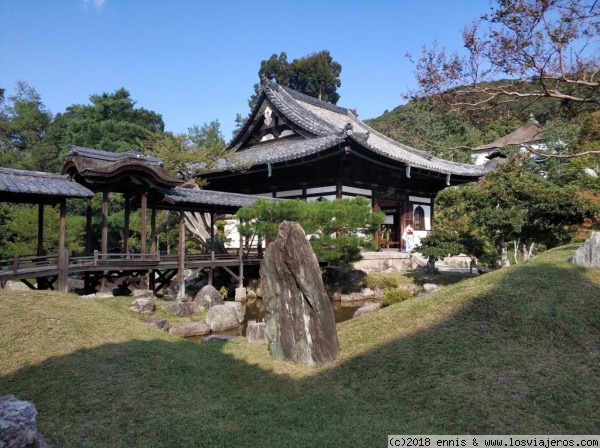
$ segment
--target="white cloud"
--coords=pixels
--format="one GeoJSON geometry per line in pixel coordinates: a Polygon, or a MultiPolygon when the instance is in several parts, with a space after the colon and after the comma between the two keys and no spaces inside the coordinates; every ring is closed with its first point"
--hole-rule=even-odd
{"type": "Polygon", "coordinates": [[[82,0],[83,4],[85,8],[92,7],[97,10],[99,10],[103,8],[106,2],[106,0],[82,0]]]}

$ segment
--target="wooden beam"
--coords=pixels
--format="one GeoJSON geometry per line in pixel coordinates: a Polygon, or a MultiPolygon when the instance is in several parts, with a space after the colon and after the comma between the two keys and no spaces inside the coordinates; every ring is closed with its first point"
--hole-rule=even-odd
{"type": "Polygon", "coordinates": [[[185,292],[185,212],[180,210],[179,229],[179,242],[178,265],[178,285],[179,287],[178,298],[181,299],[185,298],[186,293],[185,292]]]}
{"type": "MultiPolygon", "coordinates": [[[[215,244],[214,219],[215,215],[213,211],[210,214],[210,236],[211,240],[210,249],[211,261],[214,261],[215,248],[215,244]]],[[[213,278],[214,270],[211,264],[208,270],[208,285],[213,286],[213,278]]]]}
{"type": "Polygon", "coordinates": [[[58,258],[59,277],[58,280],[58,291],[67,292],[68,288],[68,252],[65,246],[66,236],[66,199],[62,198],[60,202],[59,233],[58,258]]]}
{"type": "Polygon", "coordinates": [[[88,255],[92,253],[92,222],[93,212],[92,203],[92,199],[87,199],[86,212],[86,239],[85,254],[88,255]]]}
{"type": "Polygon", "coordinates": [[[125,195],[124,211],[125,215],[124,218],[123,241],[123,249],[125,254],[129,253],[129,238],[130,222],[131,202],[131,198],[129,195],[125,195]]]}
{"type": "Polygon", "coordinates": [[[151,233],[150,237],[151,241],[151,253],[156,255],[157,251],[157,242],[156,221],[156,210],[157,209],[153,208],[151,214],[151,233]]]}
{"type": "Polygon", "coordinates": [[[106,254],[108,250],[108,216],[109,194],[107,190],[103,191],[102,210],[102,215],[101,246],[101,250],[102,254],[106,254]]]}
{"type": "Polygon", "coordinates": [[[146,245],[147,231],[146,227],[147,203],[147,195],[148,194],[144,193],[141,198],[141,217],[140,240],[140,252],[144,255],[146,252],[146,245]]]}

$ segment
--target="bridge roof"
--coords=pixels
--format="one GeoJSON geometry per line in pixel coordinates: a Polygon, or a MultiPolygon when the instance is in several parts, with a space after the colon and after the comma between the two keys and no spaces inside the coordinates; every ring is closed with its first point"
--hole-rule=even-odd
{"type": "Polygon", "coordinates": [[[62,198],[89,198],[93,197],[94,193],[85,187],[77,183],[70,180],[69,176],[34,171],[30,171],[6,168],[0,168],[0,202],[57,204],[62,198]]]}
{"type": "MultiPolygon", "coordinates": [[[[214,212],[227,213],[235,213],[240,207],[252,205],[259,197],[245,194],[232,193],[201,189],[196,188],[178,187],[167,190],[163,190],[164,196],[161,202],[155,205],[159,208],[186,211],[214,212]]],[[[279,201],[280,199],[261,197],[260,198],[269,201],[279,201]]]]}

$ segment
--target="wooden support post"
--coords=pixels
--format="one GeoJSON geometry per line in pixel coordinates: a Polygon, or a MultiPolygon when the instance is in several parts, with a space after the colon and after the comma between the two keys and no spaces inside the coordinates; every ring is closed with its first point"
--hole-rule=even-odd
{"type": "Polygon", "coordinates": [[[66,199],[62,199],[59,208],[60,212],[59,223],[59,233],[58,256],[59,277],[58,280],[58,291],[67,292],[68,288],[68,252],[65,247],[66,235],[66,199]]]}
{"type": "Polygon", "coordinates": [[[61,292],[68,292],[68,271],[69,255],[67,249],[62,249],[59,253],[59,263],[58,286],[57,290],[61,292]]]}
{"type": "Polygon", "coordinates": [[[238,256],[239,256],[239,282],[238,286],[243,288],[243,278],[244,280],[243,271],[244,266],[243,251],[243,238],[240,233],[240,248],[238,256]]]}
{"type": "Polygon", "coordinates": [[[123,250],[125,254],[129,254],[129,238],[130,222],[131,202],[131,198],[129,195],[125,195],[124,211],[125,215],[124,218],[123,241],[123,250]]]}
{"type": "Polygon", "coordinates": [[[180,211],[179,230],[179,243],[178,266],[179,271],[178,274],[178,284],[179,288],[178,297],[180,299],[184,299],[186,295],[185,290],[185,213],[182,211],[180,211]]]}
{"type": "Polygon", "coordinates": [[[102,211],[102,215],[101,246],[101,251],[104,257],[106,256],[108,249],[108,215],[109,195],[108,191],[103,191],[102,211]]]}
{"type": "MultiPolygon", "coordinates": [[[[214,213],[210,212],[210,235],[211,241],[210,248],[211,262],[214,263],[215,255],[215,243],[214,220],[214,213]]],[[[214,271],[213,264],[208,268],[208,285],[213,285],[213,277],[214,271]]]]}
{"type": "MultiPolygon", "coordinates": [[[[147,229],[146,223],[147,215],[147,193],[144,193],[141,197],[140,220],[141,218],[140,229],[140,252],[143,256],[147,253],[146,249],[147,229]]],[[[147,280],[147,275],[143,274],[141,277],[141,288],[147,288],[148,281],[147,280]]],[[[152,270],[148,271],[149,276],[153,275],[152,274],[152,270]]]]}
{"type": "Polygon", "coordinates": [[[148,194],[144,193],[141,198],[141,211],[140,209],[141,217],[140,240],[140,250],[141,254],[146,254],[146,243],[147,235],[146,222],[147,216],[146,218],[147,212],[147,195],[148,194]]]}
{"type": "Polygon", "coordinates": [[[43,225],[44,223],[44,203],[39,203],[38,206],[38,222],[37,245],[37,255],[40,256],[44,255],[43,239],[44,231],[43,225]]]}
{"type": "Polygon", "coordinates": [[[92,252],[92,222],[93,212],[92,203],[92,199],[87,199],[86,214],[86,239],[85,254],[88,255],[92,252]]]}

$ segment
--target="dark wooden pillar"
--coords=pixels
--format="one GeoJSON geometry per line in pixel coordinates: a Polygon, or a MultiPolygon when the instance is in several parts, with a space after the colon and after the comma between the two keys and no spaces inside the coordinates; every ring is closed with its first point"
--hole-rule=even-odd
{"type": "MultiPolygon", "coordinates": [[[[211,243],[209,249],[211,257],[211,261],[214,261],[215,245],[214,240],[215,242],[214,221],[214,213],[210,213],[210,233],[211,243]]],[[[212,264],[208,270],[208,285],[213,285],[213,276],[214,270],[212,264]]]]}
{"type": "Polygon", "coordinates": [[[124,211],[125,215],[124,218],[123,241],[123,250],[125,254],[129,253],[129,238],[130,222],[131,202],[131,198],[129,195],[125,195],[124,211]]]}
{"type": "Polygon", "coordinates": [[[93,212],[92,203],[92,199],[87,199],[86,214],[86,242],[85,251],[86,255],[90,255],[92,252],[92,222],[93,212]]]}
{"type": "Polygon", "coordinates": [[[181,299],[185,298],[185,232],[185,212],[181,211],[180,210],[179,230],[179,242],[178,265],[178,283],[179,289],[178,298],[181,299]]]}
{"type": "Polygon", "coordinates": [[[59,231],[58,260],[59,273],[58,280],[58,291],[67,292],[68,288],[68,252],[65,246],[66,236],[66,199],[63,198],[60,203],[59,231]]]}
{"type": "MultiPolygon", "coordinates": [[[[243,238],[240,232],[240,246],[238,255],[239,257],[239,282],[238,286],[239,288],[243,287],[244,271],[243,242],[243,238]]],[[[242,223],[241,219],[240,221],[240,225],[242,223]]]]}
{"type": "Polygon", "coordinates": [[[102,219],[101,242],[101,250],[102,254],[106,254],[108,250],[108,215],[109,195],[108,191],[103,191],[102,210],[102,219]]]}
{"type": "Polygon", "coordinates": [[[141,198],[141,211],[140,209],[141,217],[140,240],[140,250],[141,254],[146,254],[146,247],[147,231],[146,226],[147,204],[147,195],[148,194],[144,193],[141,198]]]}
{"type": "Polygon", "coordinates": [[[38,221],[37,244],[37,255],[40,256],[44,255],[44,251],[43,240],[44,230],[43,226],[44,222],[44,203],[40,203],[38,206],[38,221]]]}
{"type": "Polygon", "coordinates": [[[339,180],[337,181],[336,190],[336,199],[341,199],[342,197],[342,184],[341,180],[339,180]]]}

